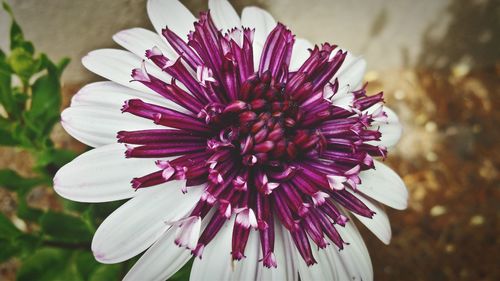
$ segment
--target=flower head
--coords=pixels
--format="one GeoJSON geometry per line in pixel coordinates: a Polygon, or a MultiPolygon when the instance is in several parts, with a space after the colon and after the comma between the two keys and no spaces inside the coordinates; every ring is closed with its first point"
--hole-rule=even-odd
{"type": "Polygon", "coordinates": [[[61,169],[54,180],[56,192],[75,201],[99,202],[132,198],[106,219],[96,232],[92,245],[96,257],[100,262],[113,263],[128,259],[148,249],[125,279],[167,279],[193,255],[198,257],[194,262],[191,279],[233,279],[297,279],[297,272],[303,279],[372,279],[371,263],[362,240],[349,217],[355,216],[387,244],[391,235],[387,217],[377,201],[398,209],[406,208],[407,193],[401,179],[389,168],[373,158],[386,158],[388,148],[399,139],[400,126],[394,113],[383,106],[383,94],[367,95],[365,87],[360,85],[365,65],[364,61],[332,44],[313,46],[303,39],[297,39],[285,25],[276,22],[266,11],[253,7],[245,8],[240,18],[226,0],[209,0],[210,11],[200,13],[198,20],[176,0],[149,0],[148,12],[158,34],[138,28],[118,32],[113,38],[128,51],[106,49],[92,52],[83,59],[83,64],[92,71],[112,81],[93,83],[80,90],[62,116],[63,127],[78,140],[97,148],[82,155],[61,169]]]}

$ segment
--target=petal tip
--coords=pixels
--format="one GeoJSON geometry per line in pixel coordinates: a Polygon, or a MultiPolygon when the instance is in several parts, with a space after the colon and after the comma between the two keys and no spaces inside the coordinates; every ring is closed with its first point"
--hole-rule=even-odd
{"type": "Polygon", "coordinates": [[[97,251],[93,249],[92,248],[92,252],[96,260],[99,262],[106,264],[113,263],[108,260],[110,259],[107,259],[105,254],[101,252],[97,251]]]}

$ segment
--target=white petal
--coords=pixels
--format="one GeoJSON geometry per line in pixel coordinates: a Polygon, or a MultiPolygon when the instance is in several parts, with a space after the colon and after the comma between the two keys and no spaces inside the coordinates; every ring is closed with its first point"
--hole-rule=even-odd
{"type": "Polygon", "coordinates": [[[312,249],[313,254],[317,262],[318,263],[311,266],[307,266],[302,257],[298,256],[299,273],[301,280],[305,281],[328,280],[339,280],[335,271],[338,267],[343,265],[341,264],[335,264],[332,258],[332,253],[329,252],[338,250],[335,245],[330,245],[324,249],[319,249],[310,241],[312,249]]]}
{"type": "Polygon", "coordinates": [[[366,62],[363,58],[359,57],[355,57],[348,53],[347,57],[335,77],[338,78],[339,84],[339,90],[347,86],[351,91],[359,89],[361,85],[366,69],[366,62]]]}
{"type": "MultiPolygon", "coordinates": [[[[332,81],[333,83],[336,77],[339,81],[339,89],[342,89],[346,87],[349,89],[349,92],[359,89],[366,69],[366,61],[361,57],[354,56],[349,50],[341,66],[338,71],[333,78],[332,81]]],[[[333,57],[339,50],[346,51],[346,50],[340,47],[336,47],[331,53],[330,57],[333,57]]]]}
{"type": "Polygon", "coordinates": [[[344,109],[350,112],[353,112],[354,95],[350,90],[350,86],[344,86],[343,88],[339,88],[336,93],[335,91],[334,93],[334,85],[333,83],[329,83],[324,87],[323,92],[323,97],[331,100],[332,104],[336,106],[344,109]]]}
{"type": "Polygon", "coordinates": [[[317,266],[315,264],[311,269],[312,273],[305,273],[302,275],[306,276],[303,280],[333,280],[338,281],[353,280],[350,275],[346,268],[345,263],[342,259],[339,253],[340,250],[332,243],[324,249],[315,250],[318,252],[314,252],[320,268],[313,268],[317,266]],[[327,279],[315,278],[315,276],[326,276],[327,279]]]}
{"type": "Polygon", "coordinates": [[[71,107],[84,106],[90,106],[107,108],[105,110],[113,110],[121,112],[121,109],[127,100],[132,99],[140,99],[145,102],[155,104],[184,112],[184,109],[172,101],[168,100],[156,93],[152,93],[139,91],[120,85],[110,81],[103,81],[89,84],[80,89],[77,94],[74,95],[71,101],[71,107]]]}
{"type": "Polygon", "coordinates": [[[231,249],[233,219],[228,221],[214,239],[205,249],[203,253],[202,259],[196,259],[193,265],[190,280],[263,280],[267,281],[274,280],[298,280],[297,268],[295,265],[296,252],[287,231],[280,225],[276,222],[275,229],[275,254],[278,266],[277,268],[265,268],[260,260],[262,255],[259,239],[259,235],[257,231],[251,231],[245,252],[246,258],[237,262],[233,262],[230,255],[231,249]]]}
{"type": "Polygon", "coordinates": [[[337,281],[354,280],[373,280],[371,262],[367,250],[361,237],[352,222],[347,224],[346,229],[337,225],[337,228],[342,235],[343,239],[351,243],[350,245],[345,245],[343,250],[339,250],[337,246],[332,243],[324,249],[320,249],[313,247],[312,250],[317,262],[315,265],[308,267],[300,256],[299,269],[301,280],[333,280],[337,281]],[[357,245],[351,245],[357,243],[357,245]]]}
{"type": "Polygon", "coordinates": [[[143,59],[147,59],[145,55],[146,50],[152,49],[155,46],[159,48],[164,55],[170,59],[176,59],[178,56],[176,52],[167,44],[165,42],[159,35],[149,30],[141,28],[133,28],[124,30],[117,33],[113,36],[113,40],[121,46],[125,48],[143,59]]]}
{"type": "Polygon", "coordinates": [[[361,201],[371,210],[375,212],[372,218],[363,217],[354,213],[352,214],[365,225],[369,230],[373,232],[376,237],[380,239],[383,243],[388,244],[390,243],[392,233],[390,223],[386,213],[381,205],[368,199],[361,195],[354,192],[350,192],[361,201]]]}
{"type": "Polygon", "coordinates": [[[68,133],[80,141],[90,146],[97,147],[116,142],[116,136],[118,131],[125,130],[137,130],[161,128],[166,128],[155,124],[150,120],[134,116],[126,113],[123,114],[119,111],[114,111],[110,109],[107,111],[103,108],[92,106],[79,106],[77,107],[71,107],[64,110],[61,115],[61,124],[68,133]]]}
{"type": "Polygon", "coordinates": [[[347,178],[343,176],[329,175],[327,175],[327,179],[330,187],[331,189],[340,190],[341,190],[345,188],[344,184],[347,180],[347,178]]]}
{"type": "Polygon", "coordinates": [[[245,255],[246,257],[239,261],[234,261],[234,272],[231,279],[235,281],[242,281],[246,280],[251,281],[257,280],[258,268],[261,262],[259,262],[260,256],[260,240],[258,231],[251,230],[249,236],[245,250],[245,255]]]}
{"type": "Polygon", "coordinates": [[[262,53],[263,47],[263,43],[255,42],[254,40],[253,47],[253,55],[254,69],[257,73],[260,63],[260,58],[262,53]]]}
{"type": "MultiPolygon", "coordinates": [[[[332,104],[336,106],[344,109],[348,111],[352,111],[352,108],[354,100],[354,94],[351,93],[353,92],[348,92],[344,90],[339,89],[339,91],[335,94],[331,100],[332,100],[332,104]]],[[[347,86],[343,88],[345,89],[349,88],[347,86]]]]}
{"type": "Polygon", "coordinates": [[[350,280],[350,276],[348,271],[343,262],[339,253],[339,249],[335,246],[333,244],[326,248],[326,251],[327,249],[329,263],[333,265],[333,268],[330,270],[333,270],[335,277],[333,280],[343,281],[346,280],[350,280]]]}
{"type": "Polygon", "coordinates": [[[160,36],[162,36],[162,28],[163,30],[166,26],[180,37],[186,40],[189,32],[194,28],[193,25],[196,19],[190,11],[181,3],[177,0],[149,0],[147,4],[147,11],[151,22],[160,36]]]}
{"type": "Polygon", "coordinates": [[[337,251],[332,251],[332,253],[337,254],[344,267],[345,271],[349,274],[349,279],[340,279],[343,280],[364,280],[368,281],[373,280],[373,269],[368,251],[364,242],[353,222],[347,223],[345,227],[337,227],[338,232],[349,245],[345,245],[343,250],[337,251]]]}
{"type": "Polygon", "coordinates": [[[100,262],[105,263],[118,263],[133,257],[145,250],[154,243],[169,226],[165,222],[179,219],[184,216],[195,204],[203,192],[203,188],[190,188],[189,193],[183,194],[179,185],[181,181],[173,181],[158,186],[158,187],[135,197],[124,204],[104,220],[95,233],[92,243],[92,250],[96,259],[100,262]]]}
{"type": "MultiPolygon", "coordinates": [[[[155,94],[155,92],[148,88],[138,81],[131,81],[132,79],[131,74],[133,69],[142,67],[142,59],[133,53],[127,51],[116,49],[100,49],[91,52],[86,56],[82,58],[83,65],[89,70],[105,78],[127,87],[141,91],[148,92],[155,94]]],[[[170,81],[171,77],[156,66],[148,62],[146,66],[147,71],[156,77],[161,79],[164,81],[170,81]]]]}
{"type": "Polygon", "coordinates": [[[381,133],[381,137],[380,141],[372,141],[368,143],[376,145],[381,145],[387,147],[392,147],[397,144],[402,134],[403,129],[398,117],[395,112],[388,107],[384,106],[384,110],[387,115],[387,122],[375,122],[372,127],[375,129],[379,128],[379,130],[381,133]]]}
{"type": "MultiPolygon", "coordinates": [[[[159,240],[150,247],[131,269],[125,277],[124,280],[134,281],[137,280],[166,280],[178,271],[192,256],[191,251],[183,247],[179,247],[175,244],[176,234],[176,226],[163,233],[159,240]]],[[[206,216],[202,223],[202,228],[205,228],[213,214],[213,209],[206,216]]]]}
{"type": "Polygon", "coordinates": [[[145,280],[152,281],[160,281],[168,279],[187,263],[192,256],[190,251],[178,246],[174,244],[175,234],[175,230],[168,230],[162,234],[162,235],[142,256],[134,265],[123,279],[125,281],[145,280]]]}
{"type": "Polygon", "coordinates": [[[174,241],[178,246],[183,247],[194,250],[198,242],[199,237],[201,230],[201,218],[197,216],[192,216],[173,222],[167,222],[170,224],[175,225],[176,229],[175,239],[174,241]]]}
{"type": "Polygon", "coordinates": [[[210,12],[214,22],[218,29],[225,33],[226,31],[235,27],[241,27],[241,22],[239,17],[235,10],[230,3],[226,0],[209,0],[208,4],[210,12]]]}
{"type": "Polygon", "coordinates": [[[407,208],[408,194],[406,186],[400,177],[390,168],[381,162],[374,160],[375,170],[372,169],[363,171],[359,174],[362,183],[357,187],[360,192],[390,207],[401,210],[407,208]]]}
{"type": "Polygon", "coordinates": [[[242,12],[241,22],[244,27],[254,28],[255,29],[253,49],[254,65],[256,71],[259,65],[261,55],[263,46],[269,34],[275,27],[277,23],[271,15],[266,11],[257,7],[245,7],[242,12]]]}
{"type": "Polygon", "coordinates": [[[294,43],[292,53],[290,65],[290,71],[294,71],[298,70],[310,55],[309,49],[312,49],[314,46],[310,42],[306,40],[301,38],[297,38],[294,43]]]}
{"type": "Polygon", "coordinates": [[[242,12],[241,22],[244,27],[255,28],[254,42],[258,42],[263,45],[265,42],[269,34],[275,27],[277,23],[274,19],[271,14],[264,10],[260,8],[251,6],[253,7],[245,7],[242,12]]]}
{"type": "Polygon", "coordinates": [[[147,119],[135,116],[129,113],[122,113],[121,108],[124,104],[126,100],[137,98],[149,103],[155,104],[176,110],[184,113],[185,109],[155,93],[147,93],[134,90],[108,81],[89,84],[82,88],[72,99],[71,106],[63,111],[61,115],[61,123],[67,132],[80,141],[90,146],[96,147],[117,142],[116,133],[123,130],[140,130],[160,128],[164,129],[167,127],[157,125],[152,121],[147,119]]]}
{"type": "Polygon", "coordinates": [[[190,281],[215,280],[220,281],[231,280],[232,270],[232,265],[233,263],[231,255],[232,232],[234,221],[234,217],[225,223],[215,237],[205,248],[201,258],[195,258],[190,276],[190,281]]]}
{"type": "MultiPolygon", "coordinates": [[[[82,154],[69,163],[62,167],[56,174],[54,178],[54,188],[57,193],[63,197],[74,201],[83,202],[102,202],[119,200],[129,198],[146,192],[147,189],[141,189],[136,192],[132,187],[130,182],[132,178],[142,176],[158,170],[152,159],[125,158],[124,154],[126,150],[124,144],[112,144],[91,150],[82,154]]],[[[149,189],[156,189],[156,187],[148,188],[149,189]]]]}
{"type": "MultiPolygon", "coordinates": [[[[289,280],[293,281],[298,280],[298,271],[297,258],[302,258],[298,255],[289,233],[276,219],[275,221],[275,247],[274,252],[277,264],[277,268],[267,268],[262,265],[262,262],[259,263],[259,271],[257,280],[270,281],[289,280]]],[[[260,255],[262,258],[262,250],[260,255]]]]}

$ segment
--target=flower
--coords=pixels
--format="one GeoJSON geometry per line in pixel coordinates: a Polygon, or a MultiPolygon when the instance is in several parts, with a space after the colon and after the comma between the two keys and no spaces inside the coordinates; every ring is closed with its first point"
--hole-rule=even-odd
{"type": "Polygon", "coordinates": [[[83,64],[90,70],[110,80],[87,85],[74,96],[70,107],[62,112],[62,123],[67,132],[82,142],[96,148],[83,154],[59,170],[54,179],[55,192],[66,198],[84,202],[102,202],[132,198],[108,217],[99,227],[91,244],[97,261],[116,264],[146,251],[126,276],[125,280],[163,280],[171,276],[194,255],[195,259],[191,273],[191,280],[297,280],[299,275],[302,280],[372,280],[373,275],[368,252],[351,218],[355,217],[385,243],[389,243],[391,232],[387,216],[379,202],[397,209],[405,209],[407,202],[407,191],[400,177],[388,167],[373,158],[387,156],[387,148],[397,143],[402,130],[395,113],[383,106],[383,94],[369,95],[361,84],[365,62],[334,45],[313,46],[304,39],[296,38],[286,26],[276,22],[267,12],[255,7],[245,7],[240,18],[227,0],[210,0],[208,12],[202,12],[197,19],[176,0],[149,0],[148,13],[158,35],[139,27],[119,32],[112,38],[128,51],[109,49],[93,51],[83,58],[83,64]]]}

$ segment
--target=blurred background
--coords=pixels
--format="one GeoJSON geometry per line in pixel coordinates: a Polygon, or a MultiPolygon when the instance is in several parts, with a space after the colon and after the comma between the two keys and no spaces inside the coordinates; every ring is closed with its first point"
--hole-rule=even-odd
{"type": "MultiPolygon", "coordinates": [[[[500,126],[500,16],[500,0],[397,0],[348,1],[244,0],[232,2],[239,12],[246,5],[255,5],[269,10],[277,20],[287,24],[296,35],[314,43],[331,42],[364,57],[369,65],[365,78],[372,93],[384,89],[387,105],[398,113],[404,126],[403,138],[397,148],[390,153],[387,161],[403,178],[410,192],[410,203],[407,211],[388,210],[393,229],[393,240],[387,247],[360,226],[373,260],[376,280],[500,280],[500,200],[500,126]]],[[[67,106],[72,95],[87,82],[103,80],[85,70],[79,59],[93,49],[116,46],[110,37],[119,30],[139,26],[153,29],[147,18],[145,0],[81,1],[53,0],[10,0],[10,4],[27,38],[32,41],[38,50],[57,60],[67,55],[72,60],[62,78],[63,107],[67,106]]],[[[0,169],[9,168],[24,176],[31,176],[34,159],[22,149],[0,147],[0,169]]],[[[0,211],[15,222],[17,227],[30,227],[17,216],[18,198],[14,192],[0,187],[0,211]]],[[[29,192],[27,203],[41,209],[61,209],[60,203],[50,189],[38,187],[29,192]]],[[[74,140],[57,125],[51,135],[56,147],[82,152],[86,148],[74,140]]],[[[21,262],[14,257],[0,264],[0,280],[13,280],[21,262]]],[[[2,11],[0,15],[0,48],[8,50],[10,18],[2,11]]],[[[205,1],[182,1],[195,14],[207,8],[205,1]]]]}

